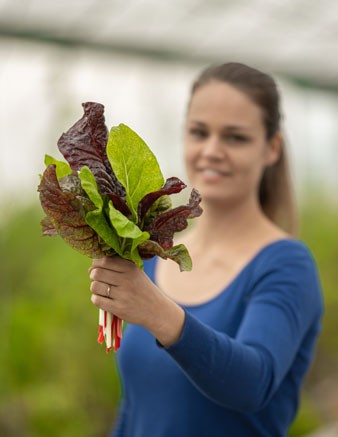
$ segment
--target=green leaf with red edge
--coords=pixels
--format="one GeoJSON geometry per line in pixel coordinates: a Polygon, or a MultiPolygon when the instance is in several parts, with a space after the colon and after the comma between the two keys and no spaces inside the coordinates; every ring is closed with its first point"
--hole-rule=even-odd
{"type": "Polygon", "coordinates": [[[110,130],[107,148],[107,154],[111,165],[118,179],[124,187],[126,194],[126,202],[132,214],[132,220],[136,223],[138,218],[137,213],[139,202],[149,193],[161,189],[164,181],[159,165],[155,156],[143,140],[134,131],[124,124],[114,127],[110,130]]]}
{"type": "Polygon", "coordinates": [[[159,243],[166,251],[173,247],[173,238],[175,233],[184,230],[188,225],[187,219],[191,219],[200,216],[203,211],[199,204],[201,201],[201,196],[197,190],[193,189],[190,196],[189,202],[187,205],[183,205],[167,211],[160,214],[144,229],[150,233],[150,239],[159,243]]]}
{"type": "Polygon", "coordinates": [[[43,209],[53,227],[61,237],[72,247],[81,253],[94,258],[102,257],[106,254],[101,250],[98,237],[95,231],[86,223],[85,218],[86,209],[88,205],[86,198],[85,207],[82,201],[83,197],[74,192],[63,192],[59,184],[56,174],[56,169],[55,165],[49,165],[44,172],[38,190],[40,193],[40,201],[43,209]]]}
{"type": "Polygon", "coordinates": [[[177,245],[168,250],[164,250],[159,244],[151,240],[147,240],[139,246],[139,252],[142,257],[146,259],[155,256],[159,256],[164,259],[170,259],[174,261],[179,264],[180,271],[190,271],[192,268],[192,263],[191,258],[188,251],[186,247],[182,244],[177,245]]]}
{"type": "Polygon", "coordinates": [[[73,170],[78,171],[84,166],[88,166],[95,176],[99,190],[103,194],[113,194],[125,199],[125,191],[123,187],[116,177],[109,162],[106,152],[106,148],[108,137],[108,130],[105,124],[104,111],[104,105],[93,102],[87,102],[82,104],[84,111],[82,118],[77,121],[68,131],[62,134],[58,141],[58,148],[65,158],[73,170]]]}

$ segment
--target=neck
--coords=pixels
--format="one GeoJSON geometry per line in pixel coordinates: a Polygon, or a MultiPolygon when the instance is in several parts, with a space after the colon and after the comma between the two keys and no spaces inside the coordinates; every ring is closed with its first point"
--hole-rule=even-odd
{"type": "Polygon", "coordinates": [[[203,247],[215,247],[223,245],[225,241],[228,247],[234,244],[238,245],[239,240],[244,243],[249,241],[260,233],[263,227],[267,227],[268,221],[255,199],[250,199],[232,206],[225,205],[221,208],[219,203],[206,202],[202,206],[204,210],[203,214],[197,221],[192,231],[193,235],[198,235],[198,240],[203,247]]]}

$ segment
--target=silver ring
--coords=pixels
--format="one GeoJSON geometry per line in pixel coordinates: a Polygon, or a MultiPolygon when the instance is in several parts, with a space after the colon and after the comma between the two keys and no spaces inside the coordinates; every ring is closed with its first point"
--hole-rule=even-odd
{"type": "Polygon", "coordinates": [[[106,293],[107,297],[110,298],[110,293],[111,287],[112,286],[108,285],[106,293]]]}

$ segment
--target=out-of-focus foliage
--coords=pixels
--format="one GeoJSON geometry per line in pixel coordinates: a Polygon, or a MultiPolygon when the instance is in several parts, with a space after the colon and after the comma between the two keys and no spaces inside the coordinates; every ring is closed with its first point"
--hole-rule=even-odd
{"type": "Polygon", "coordinates": [[[119,396],[119,382],[112,353],[107,355],[104,348],[97,343],[98,310],[90,303],[89,279],[87,271],[91,261],[70,248],[59,238],[41,237],[39,222],[43,213],[38,207],[19,210],[5,223],[0,223],[0,340],[0,435],[9,437],[68,436],[106,436],[112,425],[119,396]]]}
{"type": "MultiPolygon", "coordinates": [[[[114,355],[105,353],[104,348],[96,343],[98,318],[98,310],[91,304],[87,270],[90,264],[90,260],[74,251],[59,238],[41,237],[39,222],[43,215],[39,207],[19,209],[0,224],[0,341],[0,435],[13,436],[48,437],[101,437],[107,435],[112,426],[120,392],[120,387],[114,361],[114,355]]],[[[301,230],[301,239],[308,244],[318,263],[325,295],[326,313],[314,363],[305,385],[300,413],[290,432],[289,437],[303,436],[325,423],[338,418],[338,385],[338,351],[336,347],[336,334],[338,330],[338,294],[334,291],[338,280],[338,244],[337,233],[338,211],[316,201],[305,206],[302,211],[301,230]]]]}
{"type": "Polygon", "coordinates": [[[338,277],[338,208],[323,199],[319,193],[312,196],[302,208],[301,212],[300,237],[310,248],[316,260],[319,269],[324,296],[325,312],[322,325],[322,330],[318,343],[314,362],[305,381],[300,412],[290,431],[289,437],[303,436],[328,422],[338,422],[338,353],[337,344],[338,320],[338,295],[337,291],[338,277]]]}

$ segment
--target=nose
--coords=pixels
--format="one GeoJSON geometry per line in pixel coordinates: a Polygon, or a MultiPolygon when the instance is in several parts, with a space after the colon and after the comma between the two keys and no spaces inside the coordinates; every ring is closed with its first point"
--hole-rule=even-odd
{"type": "Polygon", "coordinates": [[[223,145],[218,137],[219,136],[213,135],[215,136],[210,136],[205,142],[203,147],[202,152],[203,157],[213,160],[223,159],[225,155],[224,145],[223,145]]]}

